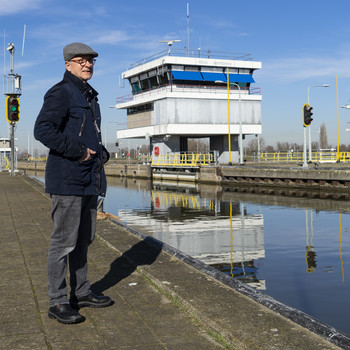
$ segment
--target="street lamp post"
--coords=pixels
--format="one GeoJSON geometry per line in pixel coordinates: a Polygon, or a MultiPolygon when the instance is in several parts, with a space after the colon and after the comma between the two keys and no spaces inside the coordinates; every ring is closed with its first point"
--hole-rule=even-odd
{"type": "Polygon", "coordinates": [[[230,129],[230,114],[229,93],[229,89],[230,85],[233,85],[237,87],[239,91],[239,145],[240,165],[244,165],[243,156],[243,149],[242,124],[241,103],[241,89],[238,83],[230,83],[229,80],[229,68],[227,68],[227,80],[228,100],[228,106],[229,136],[229,163],[231,163],[231,150],[230,129]]]}
{"type": "MultiPolygon", "coordinates": [[[[242,126],[241,105],[241,90],[240,86],[236,83],[230,83],[229,80],[229,68],[227,68],[227,90],[228,112],[228,133],[229,155],[229,162],[230,166],[232,164],[231,159],[231,142],[230,121],[230,85],[236,85],[239,91],[239,146],[240,160],[240,164],[243,165],[244,164],[243,159],[243,144],[242,139],[243,141],[242,132],[242,126]]],[[[224,82],[220,80],[216,80],[215,83],[224,83],[224,82]]]]}
{"type": "MultiPolygon", "coordinates": [[[[337,114],[337,162],[339,159],[339,154],[340,156],[339,149],[339,123],[338,112],[337,114]]],[[[346,104],[348,105],[341,106],[341,108],[348,109],[350,109],[350,104],[346,104]]]]}
{"type": "MultiPolygon", "coordinates": [[[[311,123],[308,127],[309,131],[309,161],[311,164],[312,160],[312,153],[311,136],[311,123]]],[[[328,87],[331,85],[327,84],[323,84],[321,85],[313,85],[308,87],[308,102],[307,102],[310,106],[310,89],[314,87],[328,87]]],[[[306,154],[303,156],[306,157],[306,154]]]]}

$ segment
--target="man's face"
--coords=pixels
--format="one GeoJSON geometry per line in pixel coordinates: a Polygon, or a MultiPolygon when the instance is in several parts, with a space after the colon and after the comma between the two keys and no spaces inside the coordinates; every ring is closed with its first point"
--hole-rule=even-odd
{"type": "Polygon", "coordinates": [[[65,61],[66,68],[67,70],[80,79],[85,82],[91,78],[93,74],[93,69],[94,59],[90,56],[80,56],[72,58],[70,61],[65,61]]]}

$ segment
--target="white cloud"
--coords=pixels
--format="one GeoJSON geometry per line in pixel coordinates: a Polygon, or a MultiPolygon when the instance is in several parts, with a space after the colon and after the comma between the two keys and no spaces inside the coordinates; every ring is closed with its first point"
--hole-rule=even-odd
{"type": "Polygon", "coordinates": [[[27,10],[35,9],[39,7],[39,5],[44,1],[42,0],[11,0],[11,2],[7,0],[0,0],[0,16],[1,16],[18,13],[27,10]]]}
{"type": "Polygon", "coordinates": [[[89,40],[89,42],[99,44],[108,44],[113,45],[130,40],[130,39],[129,35],[122,31],[117,30],[114,30],[110,31],[103,31],[99,33],[93,38],[89,40]]]}

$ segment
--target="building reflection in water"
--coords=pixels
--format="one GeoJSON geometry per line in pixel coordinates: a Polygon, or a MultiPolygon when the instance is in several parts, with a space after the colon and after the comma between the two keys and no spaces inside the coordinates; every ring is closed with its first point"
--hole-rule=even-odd
{"type": "Polygon", "coordinates": [[[341,265],[342,278],[342,282],[343,284],[345,279],[344,274],[344,264],[342,256],[343,255],[342,250],[342,230],[341,217],[341,213],[339,213],[339,239],[340,243],[339,248],[339,253],[341,265]]]}
{"type": "Polygon", "coordinates": [[[259,289],[265,289],[265,281],[257,280],[257,273],[256,260],[265,258],[264,239],[264,224],[262,214],[250,214],[246,212],[243,201],[227,202],[200,197],[198,193],[191,193],[188,189],[182,192],[174,192],[158,190],[151,190],[151,210],[145,213],[139,211],[119,210],[118,214],[121,220],[127,222],[133,226],[147,228],[147,233],[151,234],[156,238],[195,258],[224,272],[230,274],[259,289]]]}

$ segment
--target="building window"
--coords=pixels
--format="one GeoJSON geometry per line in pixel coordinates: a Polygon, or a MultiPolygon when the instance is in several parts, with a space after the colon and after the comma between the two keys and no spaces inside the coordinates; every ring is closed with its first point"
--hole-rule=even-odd
{"type": "Polygon", "coordinates": [[[165,85],[169,84],[168,74],[166,72],[164,75],[160,75],[158,76],[159,80],[159,85],[165,85]]]}
{"type": "Polygon", "coordinates": [[[200,67],[196,66],[185,66],[184,69],[184,71],[192,71],[196,72],[200,71],[200,67]]]}
{"type": "Polygon", "coordinates": [[[127,115],[131,115],[145,112],[152,111],[153,111],[153,103],[147,103],[149,104],[140,105],[128,108],[127,111],[127,115]]]}
{"type": "Polygon", "coordinates": [[[135,93],[137,93],[141,91],[140,85],[139,82],[136,82],[131,84],[132,88],[132,92],[135,93]]]}
{"type": "Polygon", "coordinates": [[[159,87],[158,81],[156,76],[154,76],[149,79],[150,83],[151,89],[155,89],[159,87]]]}

